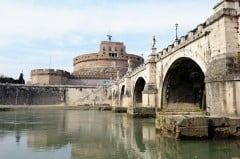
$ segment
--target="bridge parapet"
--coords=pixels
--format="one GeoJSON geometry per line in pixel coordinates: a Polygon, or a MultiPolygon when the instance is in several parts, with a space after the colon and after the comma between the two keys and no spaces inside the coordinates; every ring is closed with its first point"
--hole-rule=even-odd
{"type": "Polygon", "coordinates": [[[159,60],[166,57],[190,44],[203,37],[204,36],[208,35],[210,32],[207,28],[206,23],[202,23],[204,24],[199,24],[196,28],[190,31],[186,35],[181,37],[173,43],[169,45],[168,46],[168,47],[163,49],[163,50],[159,52],[158,60],[159,60]]]}
{"type": "Polygon", "coordinates": [[[119,84],[124,83],[125,80],[125,76],[119,80],[118,83],[119,84]]]}
{"type": "Polygon", "coordinates": [[[146,64],[143,64],[133,70],[133,72],[129,74],[129,76],[133,76],[142,71],[146,69],[146,64]]]}
{"type": "Polygon", "coordinates": [[[158,60],[159,58],[159,60],[166,57],[175,52],[181,49],[190,44],[203,37],[203,36],[207,36],[210,32],[209,26],[213,24],[214,22],[218,21],[221,17],[226,16],[231,16],[235,17],[238,16],[237,10],[232,8],[224,8],[218,11],[207,19],[204,23],[200,24],[194,29],[190,31],[184,36],[180,37],[181,38],[175,41],[166,48],[159,52],[158,60]]]}

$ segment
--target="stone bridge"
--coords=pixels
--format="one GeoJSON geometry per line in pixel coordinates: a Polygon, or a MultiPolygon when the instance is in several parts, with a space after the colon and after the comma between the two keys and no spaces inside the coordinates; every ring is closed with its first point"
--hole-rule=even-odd
{"type": "Polygon", "coordinates": [[[160,52],[153,46],[150,51],[147,62],[134,70],[129,69],[127,74],[121,79],[116,81],[112,86],[112,105],[115,110],[120,109],[127,109],[129,115],[138,116],[155,116],[157,111],[168,112],[204,111],[210,113],[210,115],[231,116],[240,116],[240,37],[239,33],[240,11],[240,0],[221,0],[214,8],[214,14],[207,19],[204,23],[200,24],[194,29],[189,31],[187,35],[181,37],[160,52]]]}

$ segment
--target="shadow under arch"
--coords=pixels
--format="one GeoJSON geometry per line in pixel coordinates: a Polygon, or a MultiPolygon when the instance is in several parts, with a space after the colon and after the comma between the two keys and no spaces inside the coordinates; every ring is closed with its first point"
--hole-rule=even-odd
{"type": "Polygon", "coordinates": [[[192,59],[183,57],[185,58],[180,58],[175,61],[170,67],[168,70],[164,79],[162,90],[162,98],[161,104],[163,109],[178,110],[183,110],[189,109],[193,110],[201,108],[200,109],[204,110],[207,108],[206,107],[205,85],[204,80],[205,76],[202,70],[197,63],[192,60],[192,59]]]}
{"type": "Polygon", "coordinates": [[[141,77],[139,77],[136,82],[134,89],[133,100],[133,106],[136,107],[141,107],[142,105],[142,91],[144,90],[145,84],[146,83],[144,79],[141,77]]]}
{"type": "Polygon", "coordinates": [[[121,88],[120,97],[120,105],[118,106],[122,107],[123,102],[123,98],[125,90],[125,86],[124,84],[121,88]]]}

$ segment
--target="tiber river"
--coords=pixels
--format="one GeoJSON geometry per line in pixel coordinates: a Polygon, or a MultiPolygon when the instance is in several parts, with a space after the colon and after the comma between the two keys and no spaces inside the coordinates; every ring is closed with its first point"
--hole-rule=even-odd
{"type": "Polygon", "coordinates": [[[177,141],[170,139],[160,137],[155,134],[155,128],[154,119],[131,119],[127,118],[126,114],[116,114],[109,112],[90,111],[70,110],[34,110],[30,111],[22,111],[0,112],[0,159],[240,159],[240,141],[228,141],[224,140],[220,141],[177,141]]]}

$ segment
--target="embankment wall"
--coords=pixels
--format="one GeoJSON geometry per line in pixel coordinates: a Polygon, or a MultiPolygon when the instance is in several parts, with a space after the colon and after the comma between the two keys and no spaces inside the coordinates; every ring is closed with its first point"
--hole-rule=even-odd
{"type": "Polygon", "coordinates": [[[80,86],[52,85],[27,85],[5,84],[0,84],[0,105],[64,105],[68,106],[89,105],[94,105],[109,104],[104,97],[99,98],[97,95],[100,93],[104,95],[104,93],[107,94],[107,90],[103,87],[80,86]]]}

